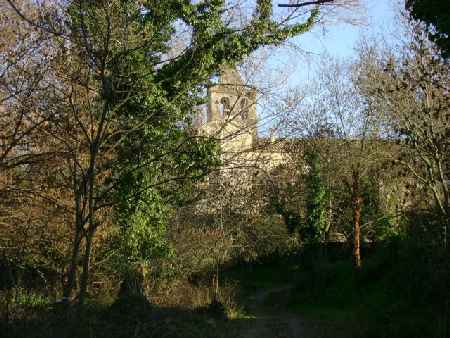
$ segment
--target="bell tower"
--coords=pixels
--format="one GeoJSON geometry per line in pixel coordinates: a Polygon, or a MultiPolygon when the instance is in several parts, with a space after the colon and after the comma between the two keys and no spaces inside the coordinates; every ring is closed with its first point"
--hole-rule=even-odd
{"type": "Polygon", "coordinates": [[[220,73],[219,82],[213,85],[208,88],[208,101],[207,124],[209,129],[221,130],[221,139],[223,144],[223,148],[233,151],[244,150],[250,148],[255,144],[257,135],[256,96],[256,92],[255,88],[245,85],[236,69],[228,67],[223,67],[220,73]]]}

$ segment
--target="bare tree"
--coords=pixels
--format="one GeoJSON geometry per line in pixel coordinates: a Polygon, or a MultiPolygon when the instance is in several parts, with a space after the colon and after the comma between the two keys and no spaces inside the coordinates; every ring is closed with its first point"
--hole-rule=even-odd
{"type": "Polygon", "coordinates": [[[411,39],[397,52],[389,49],[382,51],[373,46],[364,46],[361,50],[361,72],[359,82],[362,90],[385,122],[391,129],[393,137],[401,143],[402,155],[395,160],[409,171],[415,179],[417,184],[426,187],[431,193],[439,214],[443,217],[442,235],[444,246],[448,244],[448,228],[450,220],[448,180],[449,174],[450,104],[449,92],[450,72],[448,63],[440,56],[439,52],[426,36],[426,32],[420,25],[412,24],[410,28],[411,39]]]}
{"type": "MultiPolygon", "coordinates": [[[[354,263],[356,268],[361,268],[361,246],[362,210],[364,203],[362,185],[363,179],[375,171],[389,156],[389,148],[381,139],[383,130],[380,123],[371,107],[360,94],[354,83],[354,79],[358,71],[352,64],[326,57],[321,61],[322,65],[317,79],[313,84],[294,95],[289,96],[286,101],[286,114],[285,118],[286,132],[288,136],[297,138],[299,145],[308,144],[320,157],[330,184],[336,187],[343,184],[351,195],[352,205],[353,231],[352,229],[354,263]]],[[[331,224],[333,206],[329,205],[329,218],[331,224]]],[[[304,151],[298,150],[297,155],[304,156],[304,151]]]]}
{"type": "MultiPolygon", "coordinates": [[[[22,264],[40,273],[43,283],[36,283],[35,287],[46,288],[48,292],[54,292],[60,285],[60,280],[54,276],[63,272],[68,233],[64,224],[70,219],[71,207],[68,192],[52,174],[55,167],[61,168],[59,163],[60,155],[59,150],[53,147],[44,133],[54,113],[50,108],[53,104],[52,100],[53,82],[55,75],[53,68],[53,61],[56,56],[55,42],[48,33],[23,20],[7,1],[0,1],[0,103],[0,255],[10,270],[22,264]]],[[[39,7],[36,3],[27,1],[15,1],[16,9],[33,21],[39,20],[40,14],[39,7]]],[[[8,277],[10,285],[14,286],[20,278],[11,273],[8,277]]],[[[10,289],[6,298],[10,297],[15,290],[10,289]]]]}

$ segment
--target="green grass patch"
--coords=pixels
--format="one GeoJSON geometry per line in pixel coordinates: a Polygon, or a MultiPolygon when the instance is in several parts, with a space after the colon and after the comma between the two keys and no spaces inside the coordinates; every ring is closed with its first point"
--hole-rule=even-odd
{"type": "Polygon", "coordinates": [[[364,255],[363,268],[357,272],[352,265],[351,256],[345,257],[329,256],[322,248],[316,252],[310,250],[305,254],[301,253],[262,264],[240,266],[226,273],[226,278],[237,280],[241,288],[241,301],[255,307],[253,295],[266,293],[270,290],[261,306],[268,311],[272,309],[291,312],[313,321],[325,322],[332,327],[340,327],[339,337],[386,338],[419,337],[442,338],[445,331],[445,320],[435,304],[439,303],[439,297],[445,290],[440,283],[432,282],[439,279],[434,274],[434,269],[426,267],[424,257],[420,256],[415,260],[408,248],[397,244],[393,247],[386,244],[364,255]],[[424,298],[424,292],[435,297],[424,298]],[[434,283],[439,289],[434,288],[428,283],[434,283]],[[293,288],[282,288],[288,285],[293,288]]]}
{"type": "Polygon", "coordinates": [[[334,307],[331,305],[316,304],[310,303],[304,303],[300,304],[289,304],[289,310],[302,314],[306,318],[327,321],[349,322],[355,320],[356,317],[356,313],[354,309],[334,307]]]}

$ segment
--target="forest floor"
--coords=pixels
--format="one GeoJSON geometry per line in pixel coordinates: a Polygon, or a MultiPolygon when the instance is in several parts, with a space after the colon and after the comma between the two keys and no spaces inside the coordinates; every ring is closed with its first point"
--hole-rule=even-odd
{"type": "Polygon", "coordinates": [[[407,281],[416,283],[417,273],[410,268],[414,265],[393,265],[389,251],[381,250],[366,257],[364,268],[360,272],[353,269],[351,258],[313,253],[311,257],[294,256],[250,266],[243,266],[231,271],[225,271],[225,282],[237,283],[241,291],[236,297],[242,311],[224,325],[225,337],[252,338],[357,338],[446,337],[448,333],[446,315],[438,310],[431,300],[439,302],[437,295],[444,295],[445,286],[435,287],[430,290],[430,296],[421,301],[418,293],[404,292],[407,281]],[[422,305],[413,307],[414,302],[422,305]]]}
{"type": "Polygon", "coordinates": [[[74,313],[61,311],[54,307],[30,308],[30,312],[19,313],[17,319],[10,318],[9,322],[0,322],[0,337],[15,338],[129,338],[133,337],[146,338],[345,338],[447,338],[447,322],[445,313],[439,310],[438,301],[443,298],[445,287],[444,282],[437,284],[428,290],[423,287],[410,290],[404,286],[421,282],[427,275],[417,275],[416,269],[408,272],[413,264],[389,265],[392,261],[389,252],[382,252],[367,258],[363,269],[356,273],[350,259],[319,254],[275,258],[257,263],[237,265],[221,271],[222,299],[226,313],[205,308],[192,308],[188,306],[165,306],[129,299],[111,304],[103,304],[94,299],[84,308],[81,317],[74,313]],[[228,296],[224,290],[233,290],[228,296]],[[434,298],[437,305],[430,303],[434,298]],[[418,299],[424,293],[423,300],[418,299]],[[421,306],[411,306],[417,303],[421,306]],[[417,289],[421,292],[413,293],[417,289]]]}
{"type": "Polygon", "coordinates": [[[239,279],[240,288],[239,303],[242,311],[224,325],[226,332],[226,337],[247,338],[331,338],[350,337],[349,332],[345,329],[349,320],[353,320],[346,309],[328,309],[319,304],[321,311],[317,312],[314,306],[309,305],[315,302],[307,298],[304,305],[298,294],[303,292],[299,286],[302,281],[297,280],[299,265],[294,264],[263,264],[249,269],[243,268],[229,273],[228,278],[235,281],[239,279]]]}
{"type": "Polygon", "coordinates": [[[283,285],[267,289],[258,290],[257,292],[249,297],[248,310],[247,318],[241,319],[237,319],[230,321],[230,326],[235,337],[250,338],[282,338],[318,337],[314,334],[317,330],[319,323],[311,320],[305,320],[302,316],[291,311],[287,307],[287,302],[290,292],[294,289],[294,285],[283,285]]]}

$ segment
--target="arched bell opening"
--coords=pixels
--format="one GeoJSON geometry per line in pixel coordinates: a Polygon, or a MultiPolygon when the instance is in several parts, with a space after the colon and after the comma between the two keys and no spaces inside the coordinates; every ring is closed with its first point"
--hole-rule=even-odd
{"type": "Polygon", "coordinates": [[[220,99],[219,108],[219,114],[221,119],[223,119],[228,115],[229,115],[231,107],[230,103],[230,99],[227,97],[223,97],[220,99]]]}

